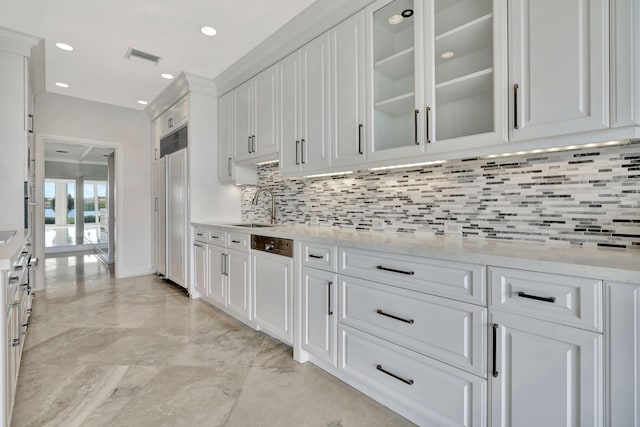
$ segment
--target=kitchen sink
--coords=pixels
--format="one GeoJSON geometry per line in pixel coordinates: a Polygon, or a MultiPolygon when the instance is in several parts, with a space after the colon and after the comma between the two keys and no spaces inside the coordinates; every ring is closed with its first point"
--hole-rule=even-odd
{"type": "Polygon", "coordinates": [[[252,228],[262,228],[273,227],[273,225],[271,224],[250,223],[249,223],[243,223],[239,224],[230,224],[233,226],[243,227],[252,228]]]}

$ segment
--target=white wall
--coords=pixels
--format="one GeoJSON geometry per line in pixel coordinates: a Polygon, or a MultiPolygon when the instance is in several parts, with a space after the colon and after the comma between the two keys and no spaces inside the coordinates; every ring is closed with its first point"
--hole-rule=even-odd
{"type": "Polygon", "coordinates": [[[44,93],[37,96],[35,102],[35,130],[37,134],[53,135],[59,137],[81,138],[121,144],[123,164],[116,164],[116,168],[123,167],[123,193],[121,199],[116,195],[117,199],[123,200],[122,218],[116,218],[117,226],[122,228],[122,241],[117,242],[117,251],[121,252],[122,265],[116,266],[116,270],[123,277],[149,274],[153,271],[151,264],[151,214],[149,206],[151,198],[151,127],[149,119],[144,112],[50,93],[44,93]]]}

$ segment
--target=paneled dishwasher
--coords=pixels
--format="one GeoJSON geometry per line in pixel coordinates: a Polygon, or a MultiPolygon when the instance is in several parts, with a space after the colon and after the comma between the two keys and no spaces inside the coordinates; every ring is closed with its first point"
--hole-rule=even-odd
{"type": "Polygon", "coordinates": [[[293,240],[252,234],[251,239],[252,275],[254,280],[253,295],[253,317],[259,329],[292,346],[293,338],[292,305],[293,301],[292,295],[293,285],[293,240]]]}

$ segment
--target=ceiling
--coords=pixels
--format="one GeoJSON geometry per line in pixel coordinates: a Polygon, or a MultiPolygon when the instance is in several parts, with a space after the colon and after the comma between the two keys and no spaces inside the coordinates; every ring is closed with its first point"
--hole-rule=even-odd
{"type": "Polygon", "coordinates": [[[191,0],[185,2],[170,0],[112,0],[108,2],[81,0],[0,0],[0,26],[34,35],[45,40],[45,91],[141,110],[145,108],[138,100],[150,102],[171,82],[160,77],[160,73],[169,73],[175,76],[184,71],[206,78],[215,77],[315,1],[313,0],[191,0]],[[162,57],[157,66],[125,59],[125,55],[129,47],[162,57]],[[211,26],[217,30],[217,35],[208,38],[199,31],[202,26],[211,26]],[[64,51],[54,46],[58,42],[67,43],[75,49],[71,52],[64,51]],[[55,82],[68,83],[68,88],[56,87],[55,82]]]}
{"type": "Polygon", "coordinates": [[[52,161],[70,163],[101,164],[107,164],[107,156],[115,151],[113,148],[83,145],[74,143],[50,142],[45,143],[45,161],[52,161]]]}

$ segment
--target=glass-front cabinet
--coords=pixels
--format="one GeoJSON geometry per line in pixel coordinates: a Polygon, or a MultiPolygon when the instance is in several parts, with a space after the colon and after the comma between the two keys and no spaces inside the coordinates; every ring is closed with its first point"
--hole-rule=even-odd
{"type": "Polygon", "coordinates": [[[367,7],[369,46],[367,59],[370,73],[368,81],[371,98],[369,104],[370,147],[370,160],[379,160],[422,152],[420,117],[423,96],[421,67],[422,55],[422,14],[415,8],[420,7],[421,0],[380,0],[367,7]]]}
{"type": "Polygon", "coordinates": [[[435,153],[463,150],[507,141],[507,133],[503,124],[507,114],[505,93],[502,89],[506,76],[506,0],[380,0],[368,7],[369,25],[368,30],[371,103],[371,121],[370,160],[381,160],[414,156],[421,153],[435,153]]]}
{"type": "Polygon", "coordinates": [[[426,152],[452,151],[508,141],[503,123],[506,112],[506,104],[501,86],[506,73],[506,35],[503,28],[506,14],[506,6],[503,0],[432,0],[425,3],[425,69],[426,91],[425,129],[427,143],[434,143],[427,146],[426,152]]]}

